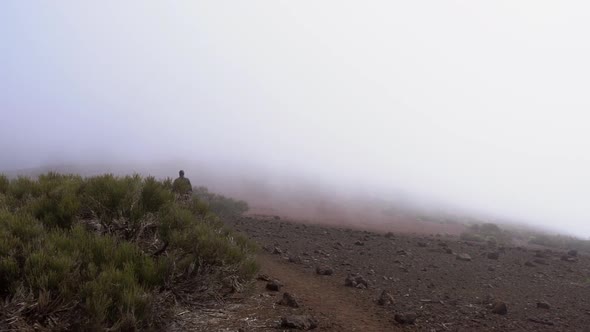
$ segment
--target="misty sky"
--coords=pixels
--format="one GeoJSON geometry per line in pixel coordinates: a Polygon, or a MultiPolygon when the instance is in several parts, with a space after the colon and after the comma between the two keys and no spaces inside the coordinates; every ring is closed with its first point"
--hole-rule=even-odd
{"type": "Polygon", "coordinates": [[[0,170],[23,168],[64,161],[152,161],[179,158],[253,164],[278,172],[306,174],[312,177],[380,188],[403,188],[465,206],[525,218],[590,237],[590,97],[590,31],[589,6],[583,1],[218,1],[7,1],[0,2],[0,170]]]}

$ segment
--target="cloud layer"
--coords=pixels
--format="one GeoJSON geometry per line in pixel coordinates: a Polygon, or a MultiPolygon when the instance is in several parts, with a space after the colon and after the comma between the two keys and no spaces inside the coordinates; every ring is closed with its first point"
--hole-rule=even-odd
{"type": "Polygon", "coordinates": [[[5,50],[0,54],[0,169],[24,168],[65,161],[72,162],[137,161],[147,163],[181,158],[221,165],[254,165],[268,172],[303,175],[321,181],[366,187],[385,192],[391,188],[401,188],[470,208],[499,213],[589,236],[587,200],[590,196],[588,115],[590,83],[590,46],[586,41],[590,23],[583,15],[589,7],[582,2],[497,1],[487,4],[457,1],[377,2],[366,4],[331,1],[314,2],[252,1],[240,3],[226,1],[158,3],[105,1],[94,4],[75,1],[47,4],[11,0],[0,5],[0,36],[5,50]]]}

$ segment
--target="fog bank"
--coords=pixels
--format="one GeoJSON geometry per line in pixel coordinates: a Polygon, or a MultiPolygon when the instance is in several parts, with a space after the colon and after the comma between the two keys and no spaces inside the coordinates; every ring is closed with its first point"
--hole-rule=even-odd
{"type": "Polygon", "coordinates": [[[590,45],[585,42],[590,23],[583,14],[590,9],[584,2],[496,1],[488,4],[451,1],[359,4],[339,1],[305,2],[259,1],[236,3],[227,1],[158,3],[105,1],[94,4],[72,1],[42,4],[25,1],[6,1],[0,4],[0,39],[5,47],[0,56],[0,171],[64,164],[103,165],[127,163],[147,165],[177,160],[171,164],[193,163],[213,168],[225,181],[238,173],[241,182],[251,174],[277,182],[299,185],[302,179],[336,192],[391,196],[405,191],[425,204],[439,202],[470,211],[502,216],[584,236],[590,236],[590,211],[586,205],[590,192],[590,165],[588,119],[590,78],[590,45]]]}

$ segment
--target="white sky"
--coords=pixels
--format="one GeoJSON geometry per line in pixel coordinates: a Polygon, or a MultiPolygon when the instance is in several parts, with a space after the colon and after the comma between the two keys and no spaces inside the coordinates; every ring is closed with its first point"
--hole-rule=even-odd
{"type": "Polygon", "coordinates": [[[99,1],[13,1],[0,3],[0,169],[28,167],[60,159],[86,160],[123,159],[157,160],[185,156],[252,163],[284,172],[296,172],[353,184],[362,183],[380,188],[402,187],[470,207],[502,213],[590,236],[590,115],[590,5],[581,1],[99,1]]]}

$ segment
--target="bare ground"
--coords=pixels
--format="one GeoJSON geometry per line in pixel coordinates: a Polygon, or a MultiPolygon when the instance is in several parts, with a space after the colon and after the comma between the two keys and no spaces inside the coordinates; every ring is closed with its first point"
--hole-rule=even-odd
{"type": "Polygon", "coordinates": [[[510,246],[498,247],[461,241],[456,236],[390,234],[290,222],[271,217],[255,217],[247,216],[228,221],[229,225],[258,242],[264,249],[258,258],[262,269],[261,273],[281,281],[285,286],[277,293],[265,289],[266,281],[256,281],[249,293],[238,295],[218,308],[198,311],[188,311],[181,315],[185,329],[200,331],[280,331],[280,318],[292,314],[309,314],[319,321],[318,331],[590,331],[590,258],[581,254],[566,261],[562,259],[566,253],[553,250],[510,246]],[[350,273],[357,273],[367,280],[370,286],[366,289],[358,289],[344,286],[344,280],[350,273]],[[294,294],[302,306],[293,308],[277,304],[285,291],[294,294]],[[417,316],[414,324],[401,324],[395,321],[395,314],[412,312],[417,316]],[[392,304],[381,306],[375,300],[383,290],[389,292],[394,300],[392,304]],[[315,271],[317,266],[329,266],[335,271],[332,276],[319,276],[315,271]],[[504,314],[493,313],[492,305],[504,302],[508,311],[504,314]],[[471,261],[458,260],[458,254],[469,254],[471,261]],[[498,259],[488,259],[488,253],[498,253],[498,259]]]}

